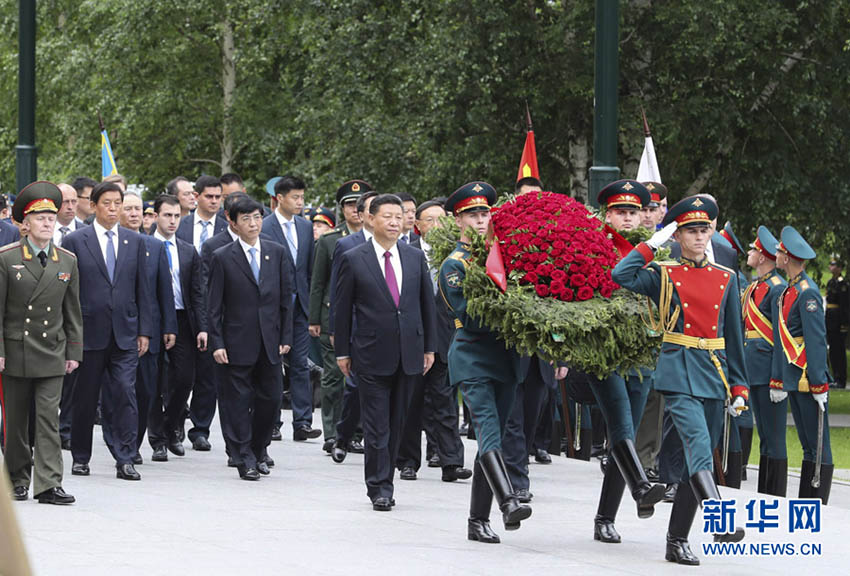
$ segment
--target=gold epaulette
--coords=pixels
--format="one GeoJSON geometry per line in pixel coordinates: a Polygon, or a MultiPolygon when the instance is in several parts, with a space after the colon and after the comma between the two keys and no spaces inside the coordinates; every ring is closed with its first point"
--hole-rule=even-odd
{"type": "Polygon", "coordinates": [[[331,229],[326,231],[321,234],[323,236],[342,231],[341,229],[331,229]]]}
{"type": "Polygon", "coordinates": [[[449,259],[460,260],[465,260],[465,255],[463,252],[459,251],[455,251],[448,257],[449,259]]]}
{"type": "Polygon", "coordinates": [[[662,261],[654,262],[660,266],[673,267],[677,266],[681,266],[680,262],[673,260],[669,260],[671,261],[662,261]]]}
{"type": "Polygon", "coordinates": [[[732,276],[737,276],[734,270],[731,269],[720,264],[714,263],[709,263],[709,266],[711,266],[724,271],[729,272],[732,276]]]}
{"type": "Polygon", "coordinates": [[[772,276],[770,279],[771,284],[775,285],[773,286],[781,284],[781,282],[780,278],[776,276],[772,276]]]}
{"type": "Polygon", "coordinates": [[[20,241],[17,241],[10,244],[6,245],[1,248],[0,249],[0,253],[15,249],[20,247],[21,243],[20,241]]]}
{"type": "Polygon", "coordinates": [[[800,292],[801,292],[810,288],[810,286],[807,280],[803,279],[799,284],[799,288],[800,292]]]}
{"type": "Polygon", "coordinates": [[[76,255],[75,253],[54,244],[54,248],[60,252],[70,256],[76,259],[76,255]]]}

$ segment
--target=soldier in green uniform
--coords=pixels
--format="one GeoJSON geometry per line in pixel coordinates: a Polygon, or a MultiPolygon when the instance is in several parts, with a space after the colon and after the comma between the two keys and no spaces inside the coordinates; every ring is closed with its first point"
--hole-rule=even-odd
{"type": "Polygon", "coordinates": [[[478,452],[474,467],[468,528],[468,539],[497,544],[500,540],[490,527],[489,515],[494,494],[501,510],[506,530],[516,530],[531,514],[531,508],[519,502],[511,485],[502,454],[501,442],[520,379],[519,355],[487,327],[467,315],[467,302],[462,291],[470,254],[468,244],[473,231],[482,235],[487,234],[490,224],[490,209],[496,200],[496,189],[484,182],[471,182],[456,190],[448,199],[445,206],[447,211],[453,213],[462,234],[454,252],[442,263],[439,273],[439,288],[455,320],[456,331],[448,352],[448,365],[451,386],[459,385],[469,408],[478,443],[478,452]]]}
{"type": "Polygon", "coordinates": [[[774,345],[770,386],[772,401],[779,401],[790,395],[791,409],[803,452],[799,492],[799,498],[821,498],[824,505],[828,503],[834,466],[831,453],[828,414],[828,392],[831,379],[827,365],[826,331],[822,298],[818,287],[805,271],[806,261],[815,258],[816,253],[794,228],[787,226],[781,232],[781,240],[777,248],[777,266],[787,273],[788,285],[778,299],[773,329],[774,345]],[[823,435],[819,442],[819,420],[822,416],[823,435]],[[816,469],[818,451],[822,457],[820,470],[816,469]],[[819,487],[812,486],[815,475],[819,475],[819,487]]]}
{"type": "Polygon", "coordinates": [[[62,202],[62,192],[52,183],[39,181],[29,185],[19,194],[12,215],[28,232],[20,241],[6,246],[0,252],[0,369],[3,381],[2,398],[6,422],[6,465],[13,488],[13,497],[17,500],[27,500],[32,470],[29,424],[31,404],[35,405],[34,494],[40,503],[71,504],[76,500],[62,489],[63,470],[58,411],[64,375],[76,369],[83,356],[82,320],[79,296],[79,279],[76,259],[73,254],[54,245],[52,241],[57,212],[62,202]]]}
{"type": "Polygon", "coordinates": [[[751,395],[751,404],[760,442],[758,489],[760,493],[785,496],[787,483],[786,425],[787,399],[772,401],[771,396],[777,396],[769,387],[772,359],[775,346],[773,330],[778,299],[787,284],[776,270],[776,249],[779,242],[765,226],[759,226],[757,233],[757,238],[750,246],[746,263],[757,273],[757,280],[748,286],[742,298],[742,309],[745,332],[745,355],[751,395]]]}
{"type": "Polygon", "coordinates": [[[356,209],[357,199],[365,192],[371,190],[368,184],[358,179],[344,183],[337,191],[336,199],[341,209],[343,220],[338,227],[322,235],[316,243],[309,302],[309,332],[311,336],[319,338],[321,343],[323,372],[321,383],[321,399],[324,440],[323,449],[329,454],[332,450],[336,433],[336,424],[341,418],[344,377],[338,367],[330,334],[329,317],[332,263],[334,250],[337,241],[341,238],[357,232],[361,229],[362,223],[356,209]]]}
{"type": "MultiPolygon", "coordinates": [[[[691,196],[680,201],[669,210],[663,221],[664,227],[644,243],[639,244],[613,270],[612,279],[624,288],[650,297],[658,304],[659,322],[663,331],[662,345],[655,375],[655,387],[662,394],[684,448],[685,466],[675,498],[667,533],[666,560],[682,564],[698,566],[699,560],[690,549],[688,535],[699,505],[705,500],[721,500],[714,478],[712,449],[719,441],[723,420],[724,401],[729,414],[736,416],[746,407],[748,395],[738,283],[733,270],[710,262],[704,252],[711,237],[710,224],[718,214],[717,204],[708,197],[691,196]],[[654,252],[674,235],[681,248],[680,261],[653,263],[654,252]]],[[[731,534],[715,534],[715,542],[738,542],[745,536],[741,528],[731,534]]]]}
{"type": "Polygon", "coordinates": [[[826,303],[826,318],[827,340],[829,351],[829,357],[835,388],[845,388],[847,367],[845,346],[850,318],[850,289],[846,280],[842,275],[843,266],[839,260],[833,259],[830,263],[829,267],[832,277],[827,284],[826,303]]]}

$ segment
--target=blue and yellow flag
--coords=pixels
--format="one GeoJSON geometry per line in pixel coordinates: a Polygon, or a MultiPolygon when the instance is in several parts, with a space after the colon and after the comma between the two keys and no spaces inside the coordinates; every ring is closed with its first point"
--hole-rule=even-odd
{"type": "Polygon", "coordinates": [[[105,129],[101,131],[102,141],[102,179],[118,173],[107,132],[105,129]]]}

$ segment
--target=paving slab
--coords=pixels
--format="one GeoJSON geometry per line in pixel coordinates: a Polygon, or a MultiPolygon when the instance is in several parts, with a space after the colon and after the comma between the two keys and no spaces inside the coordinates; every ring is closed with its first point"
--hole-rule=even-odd
{"type": "MultiPolygon", "coordinates": [[[[283,442],[273,442],[269,452],[277,463],[270,476],[253,483],[239,480],[235,470],[227,468],[220,433],[213,430],[213,451],[204,453],[189,450],[183,459],[170,455],[169,463],[151,463],[149,448],[143,447],[142,482],[116,480],[113,462],[101,440],[96,438],[91,477],[71,477],[67,451],[65,489],[79,499],[73,507],[44,506],[31,500],[14,505],[36,575],[221,575],[274,574],[345,575],[399,574],[403,576],[445,574],[484,575],[549,573],[590,574],[680,574],[690,569],[664,561],[664,544],[670,504],[660,504],[653,519],[638,520],[630,497],[625,495],[617,522],[623,544],[604,544],[593,541],[593,522],[602,476],[598,463],[554,457],[551,465],[531,464],[534,515],[516,532],[505,532],[494,504],[493,526],[503,540],[499,546],[468,542],[465,531],[471,481],[442,483],[439,469],[421,468],[418,481],[396,481],[396,508],[390,513],[372,512],[363,481],[362,456],[351,455],[339,466],[321,451],[321,439],[296,444],[286,432],[283,442]]],[[[835,484],[830,505],[822,509],[822,530],[819,534],[748,533],[746,543],[777,542],[820,542],[821,556],[765,557],[705,556],[699,546],[706,541],[698,515],[690,539],[703,564],[698,570],[713,574],[753,574],[764,568],[772,574],[799,574],[802,569],[846,573],[850,560],[850,485],[835,484]]],[[[740,501],[755,497],[756,473],[751,471],[743,490],[721,490],[740,501]]],[[[474,457],[475,442],[465,440],[467,463],[474,457]]],[[[796,494],[798,480],[789,478],[789,494],[796,494]]]]}

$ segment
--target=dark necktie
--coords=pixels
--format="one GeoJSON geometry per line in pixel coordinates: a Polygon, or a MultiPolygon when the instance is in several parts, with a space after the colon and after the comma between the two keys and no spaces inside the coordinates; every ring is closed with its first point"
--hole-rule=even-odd
{"type": "Polygon", "coordinates": [[[38,257],[42,267],[45,268],[47,264],[47,254],[43,251],[38,252],[38,257]]]}

